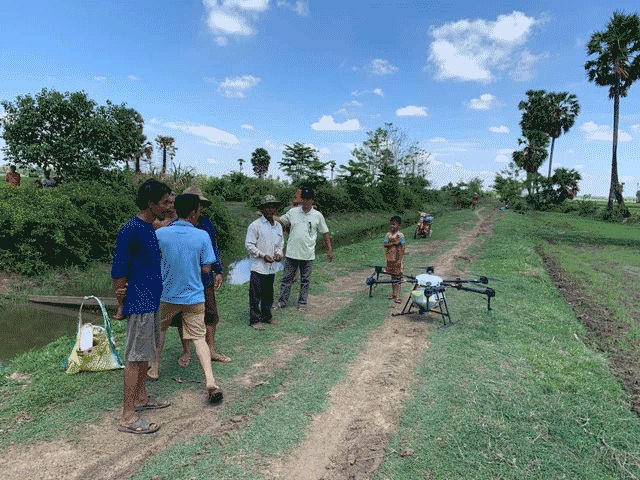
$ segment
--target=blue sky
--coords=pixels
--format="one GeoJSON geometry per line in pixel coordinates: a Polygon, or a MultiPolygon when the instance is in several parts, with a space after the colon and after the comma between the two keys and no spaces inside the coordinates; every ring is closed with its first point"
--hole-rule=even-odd
{"type": "MultiPolygon", "coordinates": [[[[613,107],[607,89],[588,83],[583,65],[587,59],[585,45],[592,33],[604,29],[614,11],[610,1],[409,1],[184,0],[180,1],[114,0],[98,2],[83,0],[5,2],[0,20],[0,99],[14,101],[17,95],[35,94],[45,87],[63,92],[83,90],[101,105],[108,100],[135,108],[145,118],[145,133],[151,140],[160,135],[174,136],[178,150],[175,162],[195,168],[198,173],[219,176],[239,169],[238,158],[246,159],[243,171],[250,174],[250,153],[260,146],[271,154],[270,174],[284,178],[277,165],[284,145],[300,142],[317,148],[323,161],[348,162],[351,150],[367,138],[366,133],[391,121],[430,154],[428,177],[436,186],[480,176],[489,186],[517,147],[521,114],[517,107],[529,88],[576,93],[582,109],[574,127],[556,141],[553,167],[575,168],[582,173],[581,193],[607,194],[609,188],[613,107]]],[[[640,179],[640,84],[632,86],[620,109],[619,174],[627,195],[633,194],[640,179]]],[[[629,14],[640,10],[636,1],[615,1],[615,8],[629,14]]],[[[156,147],[154,161],[161,159],[156,147]]]]}

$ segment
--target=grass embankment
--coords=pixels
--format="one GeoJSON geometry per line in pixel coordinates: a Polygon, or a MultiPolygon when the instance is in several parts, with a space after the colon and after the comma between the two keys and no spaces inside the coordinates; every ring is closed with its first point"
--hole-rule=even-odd
{"type": "MultiPolygon", "coordinates": [[[[535,247],[541,245],[564,264],[579,267],[574,271],[586,289],[585,295],[594,295],[606,304],[620,303],[618,292],[624,282],[623,278],[610,276],[601,289],[592,289],[593,267],[607,261],[594,253],[595,245],[606,244],[607,257],[626,264],[626,268],[637,272],[640,267],[640,257],[621,244],[640,241],[638,230],[612,228],[611,224],[591,222],[560,215],[525,216],[509,213],[502,215],[494,230],[494,236],[483,246],[484,253],[472,266],[474,271],[501,279],[492,313],[479,315],[465,293],[453,292],[448,296],[453,316],[464,319],[462,324],[434,334],[423,364],[415,370],[416,382],[389,453],[411,447],[416,455],[402,458],[390,453],[376,478],[413,479],[419,471],[421,478],[439,479],[468,478],[575,478],[604,479],[637,478],[640,474],[640,422],[611,372],[606,357],[590,349],[583,342],[586,332],[549,278],[535,247]],[[573,246],[562,241],[577,236],[592,240],[592,246],[573,246]],[[546,239],[553,239],[556,245],[547,245],[546,239]]],[[[630,326],[635,322],[621,311],[619,320],[630,326]]],[[[610,264],[608,272],[616,271],[616,265],[610,264]]]]}

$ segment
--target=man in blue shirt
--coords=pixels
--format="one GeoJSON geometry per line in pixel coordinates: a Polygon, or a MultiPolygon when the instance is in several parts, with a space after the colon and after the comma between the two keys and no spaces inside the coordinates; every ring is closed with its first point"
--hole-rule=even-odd
{"type": "Polygon", "coordinates": [[[128,316],[126,338],[123,404],[122,418],[118,430],[136,434],[155,432],[159,429],[158,425],[141,419],[135,411],[168,407],[169,403],[148,395],[146,391],[146,375],[149,361],[153,359],[160,339],[160,325],[158,313],[162,291],[161,260],[161,253],[152,223],[154,219],[164,217],[168,208],[170,190],[166,185],[150,178],[138,190],[136,205],[140,209],[139,213],[125,224],[118,234],[111,273],[114,291],[119,302],[117,318],[128,316]]]}
{"type": "Polygon", "coordinates": [[[205,339],[205,290],[201,276],[211,271],[211,265],[216,259],[208,233],[195,228],[202,209],[198,195],[183,194],[176,197],[175,206],[178,219],[166,227],[158,229],[156,233],[162,254],[162,293],[160,305],[161,329],[161,339],[149,375],[158,378],[161,353],[164,343],[165,334],[175,314],[182,313],[183,339],[193,341],[197,357],[205,376],[205,389],[212,404],[222,401],[222,392],[217,385],[212,371],[210,350],[205,339]]]}

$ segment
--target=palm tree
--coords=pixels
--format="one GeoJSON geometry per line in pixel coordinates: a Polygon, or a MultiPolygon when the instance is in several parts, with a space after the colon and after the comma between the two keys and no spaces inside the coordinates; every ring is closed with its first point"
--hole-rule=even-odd
{"type": "Polygon", "coordinates": [[[333,182],[334,172],[335,167],[336,165],[336,161],[332,160],[331,159],[328,163],[330,167],[331,171],[331,182],[333,182]]]}
{"type": "Polygon", "coordinates": [[[240,158],[238,160],[240,167],[239,171],[242,172],[243,164],[245,161],[244,159],[240,158]]]}
{"type": "Polygon", "coordinates": [[[587,71],[588,80],[599,86],[609,86],[609,98],[614,100],[613,144],[612,159],[611,182],[607,209],[612,210],[614,196],[620,206],[624,206],[621,187],[618,181],[617,162],[617,152],[619,113],[619,97],[626,97],[631,84],[640,77],[640,18],[637,14],[627,15],[616,11],[610,20],[605,31],[593,33],[587,46],[587,55],[598,55],[597,58],[587,61],[584,66],[587,71]]]}
{"type": "Polygon", "coordinates": [[[143,135],[143,140],[140,146],[140,150],[138,152],[135,157],[135,172],[137,173],[141,172],[140,163],[141,158],[147,161],[151,161],[153,150],[153,144],[149,141],[147,141],[147,137],[143,135]]]}
{"type": "Polygon", "coordinates": [[[545,133],[552,139],[549,157],[549,171],[548,176],[550,179],[552,172],[552,162],[555,140],[563,133],[567,133],[574,124],[580,109],[576,95],[565,92],[547,92],[543,90],[527,90],[528,101],[521,101],[517,108],[524,111],[520,125],[523,130],[536,130],[545,133]]]}
{"type": "Polygon", "coordinates": [[[175,140],[173,137],[163,136],[158,136],[155,140],[158,146],[162,150],[163,156],[162,169],[162,173],[166,173],[166,164],[167,152],[172,160],[175,155],[177,148],[174,144],[175,140]]]}

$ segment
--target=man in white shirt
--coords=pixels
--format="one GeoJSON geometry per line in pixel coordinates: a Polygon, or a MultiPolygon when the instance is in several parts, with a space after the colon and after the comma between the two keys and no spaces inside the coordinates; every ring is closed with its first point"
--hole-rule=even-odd
{"type": "Polygon", "coordinates": [[[274,220],[274,215],[281,203],[273,195],[267,195],[258,206],[263,215],[249,225],[245,241],[245,246],[250,255],[250,288],[249,292],[250,326],[257,330],[265,330],[265,323],[273,323],[271,309],[273,302],[274,290],[273,286],[278,264],[282,259],[284,244],[282,225],[274,220]]]}

